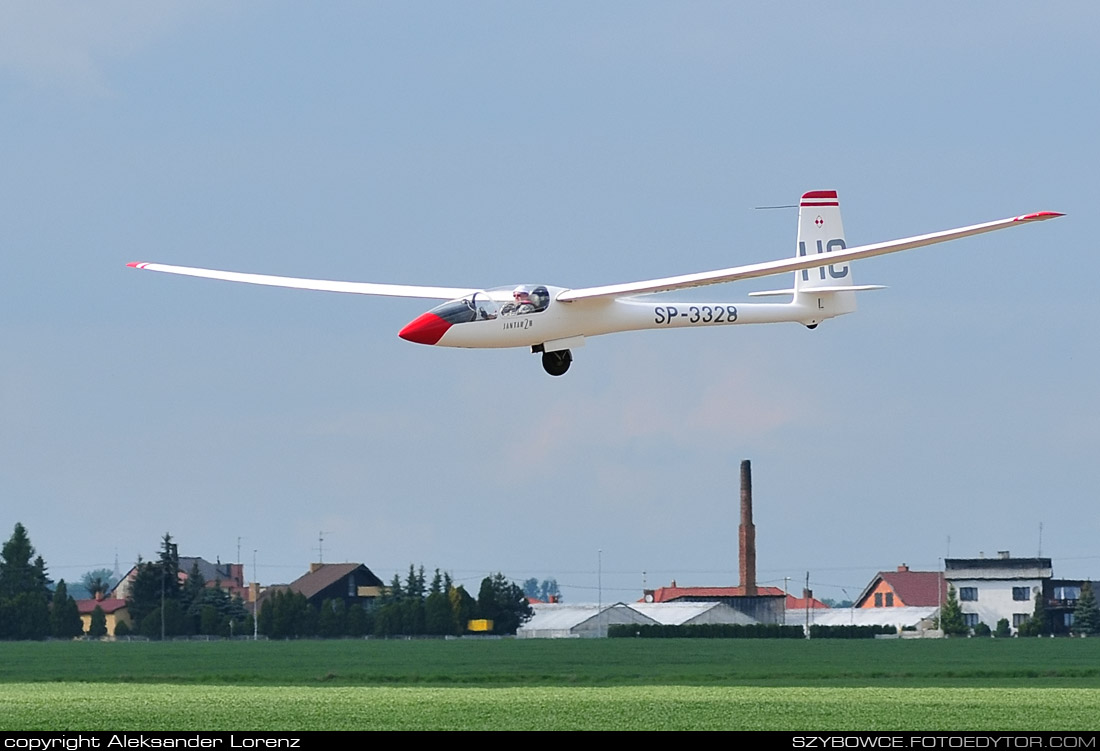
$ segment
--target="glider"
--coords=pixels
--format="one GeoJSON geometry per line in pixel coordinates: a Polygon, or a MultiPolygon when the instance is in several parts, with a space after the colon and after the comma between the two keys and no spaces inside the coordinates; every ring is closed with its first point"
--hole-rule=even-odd
{"type": "Polygon", "coordinates": [[[152,271],[262,285],[359,294],[445,300],[406,325],[398,334],[404,340],[427,345],[472,348],[529,347],[533,353],[541,353],[544,370],[555,377],[566,373],[572,361],[571,349],[583,346],[587,337],[623,331],[798,321],[812,330],[823,320],[855,311],[855,292],[882,288],[880,285],[853,285],[850,262],[1058,217],[1060,213],[1044,211],[981,224],[851,248],[846,245],[836,191],[810,191],[800,199],[796,253],[793,258],[651,280],[577,289],[531,283],[486,289],[401,285],[305,279],[137,262],[127,266],[152,271]],[[752,293],[748,296],[790,296],[790,301],[771,303],[681,302],[645,297],[651,294],[795,272],[792,288],[752,293]]]}

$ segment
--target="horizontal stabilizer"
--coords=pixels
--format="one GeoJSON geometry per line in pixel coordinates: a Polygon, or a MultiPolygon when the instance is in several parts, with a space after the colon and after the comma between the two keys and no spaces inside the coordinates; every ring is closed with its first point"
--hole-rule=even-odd
{"type": "MultiPolygon", "coordinates": [[[[855,285],[851,286],[815,287],[802,287],[799,291],[804,293],[821,294],[839,292],[852,292],[885,289],[885,285],[855,285]]],[[[750,297],[792,295],[796,292],[793,289],[780,290],[758,291],[749,293],[750,297]]]]}

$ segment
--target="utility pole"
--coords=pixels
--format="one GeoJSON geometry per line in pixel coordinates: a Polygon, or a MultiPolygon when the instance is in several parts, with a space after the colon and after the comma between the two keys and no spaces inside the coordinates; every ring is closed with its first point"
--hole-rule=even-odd
{"type": "Polygon", "coordinates": [[[253,632],[253,639],[254,641],[258,640],[258,617],[259,613],[258,606],[258,600],[259,594],[258,589],[259,579],[256,570],[256,556],[257,550],[253,549],[253,577],[257,584],[257,589],[256,598],[253,603],[253,619],[254,623],[253,632]]]}

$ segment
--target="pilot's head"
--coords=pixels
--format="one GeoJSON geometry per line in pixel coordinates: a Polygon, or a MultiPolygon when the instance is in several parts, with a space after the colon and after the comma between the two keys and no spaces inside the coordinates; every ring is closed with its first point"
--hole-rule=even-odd
{"type": "Polygon", "coordinates": [[[514,300],[518,303],[525,303],[530,302],[530,290],[524,285],[516,287],[513,293],[514,300]]]}

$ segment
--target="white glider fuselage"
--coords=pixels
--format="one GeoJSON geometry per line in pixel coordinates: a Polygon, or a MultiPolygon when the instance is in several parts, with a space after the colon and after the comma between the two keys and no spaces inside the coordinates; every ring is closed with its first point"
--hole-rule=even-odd
{"type": "MultiPolygon", "coordinates": [[[[438,346],[476,348],[532,347],[581,338],[626,331],[761,323],[798,322],[813,325],[827,316],[820,315],[824,310],[815,311],[805,298],[796,303],[749,303],[674,301],[648,298],[618,298],[566,302],[554,301],[544,310],[522,314],[496,314],[450,326],[433,343],[438,346]]],[[[402,330],[401,337],[416,342],[415,333],[422,316],[402,330]]],[[[553,296],[566,291],[562,288],[546,287],[553,296]]],[[[579,346],[574,340],[570,346],[579,346]]],[[[431,311],[424,316],[436,314],[431,311]]]]}

